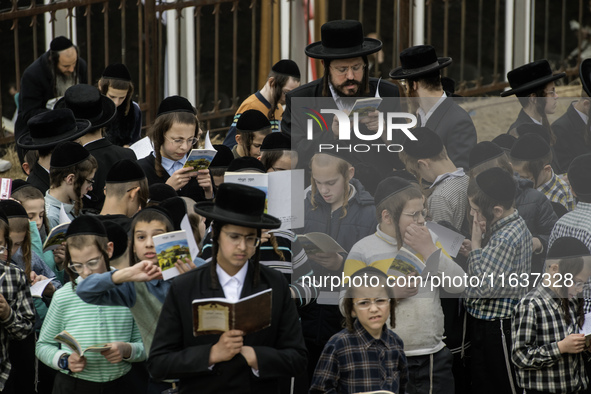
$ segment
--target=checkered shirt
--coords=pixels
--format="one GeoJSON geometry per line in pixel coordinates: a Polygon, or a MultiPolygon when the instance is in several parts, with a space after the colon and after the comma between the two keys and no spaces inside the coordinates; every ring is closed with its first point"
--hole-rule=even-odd
{"type": "Polygon", "coordinates": [[[387,390],[397,393],[404,393],[408,378],[407,361],[403,349],[403,342],[394,332],[385,327],[380,339],[373,338],[363,327],[357,319],[354,324],[354,332],[349,332],[347,328],[332,336],[325,347],[314,372],[310,393],[353,393],[380,390],[387,390]]]}
{"type": "MultiPolygon", "coordinates": [[[[570,334],[579,332],[579,327],[574,320],[570,325],[565,322],[561,301],[551,289],[540,285],[535,288],[517,305],[512,322],[512,335],[513,341],[512,360],[516,367],[517,384],[527,390],[533,390],[551,393],[574,393],[584,390],[588,385],[588,378],[584,367],[583,354],[561,354],[558,347],[558,343],[570,334]]],[[[569,313],[574,317],[577,307],[577,299],[569,300],[569,313]]]]}
{"type": "Polygon", "coordinates": [[[467,286],[465,303],[467,311],[475,318],[486,320],[493,320],[510,318],[515,306],[528,290],[527,286],[522,286],[523,282],[519,280],[519,286],[509,286],[509,278],[531,273],[531,259],[533,250],[532,237],[524,221],[516,210],[512,214],[498,221],[491,226],[491,238],[485,247],[471,251],[468,258],[468,276],[478,278],[480,286],[467,286]],[[504,274],[504,283],[500,275],[504,274]]]}
{"type": "Polygon", "coordinates": [[[540,192],[544,193],[551,202],[555,202],[559,203],[565,207],[569,212],[575,209],[576,204],[574,196],[571,191],[569,185],[563,180],[557,176],[552,171],[552,177],[549,181],[542,185],[537,188],[540,192]]]}

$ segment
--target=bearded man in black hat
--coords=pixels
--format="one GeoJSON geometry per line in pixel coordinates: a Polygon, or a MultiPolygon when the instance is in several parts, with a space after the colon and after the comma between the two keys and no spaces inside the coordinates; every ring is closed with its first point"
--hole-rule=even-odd
{"type": "MultiPolygon", "coordinates": [[[[307,141],[305,128],[301,125],[292,125],[292,98],[326,97],[335,99],[330,109],[338,109],[347,113],[351,110],[355,98],[370,97],[399,97],[398,88],[392,83],[379,79],[369,77],[368,64],[368,55],[380,51],[382,47],[381,41],[363,36],[363,29],[360,22],[349,20],[338,20],[325,23],[321,29],[321,41],[308,45],[305,50],[307,56],[317,59],[321,59],[324,67],[324,76],[289,92],[286,96],[286,108],[282,118],[281,131],[291,136],[293,146],[296,146],[300,156],[299,167],[306,168],[313,154],[318,151],[318,141],[336,143],[338,139],[338,123],[331,114],[323,114],[332,133],[314,133],[314,141],[307,141]]],[[[355,157],[370,168],[374,182],[370,179],[364,179],[359,167],[357,173],[368,190],[373,190],[380,180],[393,169],[392,159],[397,154],[388,152],[383,149],[377,154],[359,154],[355,157]],[[376,183],[371,185],[364,182],[376,183]]],[[[379,126],[377,112],[360,120],[360,133],[368,135],[375,134],[379,126]]],[[[369,143],[351,136],[351,145],[356,142],[369,143]]]]}
{"type": "Polygon", "coordinates": [[[15,127],[15,137],[18,139],[24,129],[32,111],[45,108],[49,100],[63,96],[70,86],[80,83],[87,84],[87,66],[85,61],[79,57],[78,49],[70,40],[63,36],[59,36],[51,41],[49,50],[32,63],[24,72],[21,81],[21,87],[19,97],[19,108],[17,121],[15,127]]]}
{"type": "Polygon", "coordinates": [[[468,113],[464,110],[452,99],[446,99],[452,96],[452,92],[444,92],[442,85],[440,70],[450,65],[453,60],[449,57],[437,57],[435,50],[431,45],[420,45],[403,50],[400,55],[401,66],[391,71],[389,77],[399,80],[404,80],[408,96],[412,98],[411,105],[415,104],[416,111],[419,122],[418,126],[426,127],[435,132],[442,140],[449,157],[456,167],[468,168],[468,159],[470,150],[477,144],[477,137],[476,130],[468,113]]]}

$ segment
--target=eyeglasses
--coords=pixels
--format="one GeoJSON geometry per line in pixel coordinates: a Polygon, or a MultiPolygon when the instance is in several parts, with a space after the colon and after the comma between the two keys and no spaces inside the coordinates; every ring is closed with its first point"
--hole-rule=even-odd
{"type": "Polygon", "coordinates": [[[349,66],[335,67],[331,66],[331,67],[335,72],[336,75],[344,75],[348,74],[349,70],[349,69],[355,74],[359,73],[360,72],[365,68],[365,64],[355,64],[357,65],[349,66]]]}
{"type": "Polygon", "coordinates": [[[185,139],[180,138],[178,139],[173,139],[166,136],[163,136],[167,139],[172,142],[175,146],[180,147],[184,145],[186,142],[190,146],[194,146],[198,141],[198,139],[194,137],[193,138],[185,139]]]}
{"type": "Polygon", "coordinates": [[[246,246],[256,248],[260,243],[260,238],[255,236],[246,236],[242,234],[230,232],[227,232],[222,230],[222,232],[226,234],[230,240],[231,243],[235,246],[237,246],[241,244],[243,238],[244,238],[246,246]]]}
{"type": "Polygon", "coordinates": [[[366,310],[370,308],[373,303],[377,306],[375,307],[381,308],[385,307],[390,303],[390,299],[388,298],[376,298],[378,299],[370,300],[364,300],[358,301],[354,303],[358,308],[360,310],[366,310]]]}
{"type": "Polygon", "coordinates": [[[4,246],[0,246],[0,254],[2,254],[7,253],[8,249],[8,248],[4,246]]]}
{"type": "Polygon", "coordinates": [[[84,271],[84,266],[86,266],[89,270],[93,271],[99,268],[99,266],[101,262],[101,258],[95,258],[97,259],[90,260],[85,263],[79,263],[69,264],[69,268],[75,273],[80,274],[84,271]]]}
{"type": "Polygon", "coordinates": [[[127,190],[126,193],[130,193],[129,192],[138,188],[140,188],[140,186],[136,186],[134,187],[133,187],[127,190]]]}
{"type": "Polygon", "coordinates": [[[417,222],[421,216],[424,218],[426,218],[428,214],[428,210],[427,209],[423,209],[423,210],[412,212],[413,213],[402,212],[402,214],[408,216],[412,216],[414,221],[417,222]]]}
{"type": "Polygon", "coordinates": [[[95,181],[94,179],[85,179],[86,183],[87,182],[92,186],[94,185],[95,181]]]}

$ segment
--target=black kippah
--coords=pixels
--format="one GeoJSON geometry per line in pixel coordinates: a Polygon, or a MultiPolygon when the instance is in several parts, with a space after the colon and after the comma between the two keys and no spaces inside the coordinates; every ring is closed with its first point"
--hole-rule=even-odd
{"type": "Polygon", "coordinates": [[[266,173],[266,169],[260,160],[253,157],[247,156],[234,159],[229,165],[227,171],[230,172],[235,172],[254,171],[264,173],[266,173]]]}
{"type": "Polygon", "coordinates": [[[247,110],[241,114],[238,120],[236,125],[236,129],[241,132],[256,132],[265,129],[269,129],[271,126],[269,119],[260,111],[256,110],[247,110]]]}
{"type": "Polygon", "coordinates": [[[180,197],[176,197],[168,198],[160,203],[160,207],[164,209],[169,215],[172,220],[173,228],[174,226],[175,231],[181,230],[181,222],[184,217],[187,213],[187,209],[185,201],[180,197]]]}
{"type": "Polygon", "coordinates": [[[69,141],[58,144],[53,152],[50,161],[50,168],[67,168],[80,163],[90,157],[90,153],[78,143],[69,141]]]}
{"type": "Polygon", "coordinates": [[[413,182],[418,184],[418,181],[416,177],[411,173],[406,170],[397,170],[392,173],[393,178],[394,177],[398,177],[406,180],[410,182],[413,182]]]}
{"type": "Polygon", "coordinates": [[[534,134],[538,135],[544,139],[546,143],[550,145],[550,139],[551,139],[549,130],[544,126],[533,123],[525,123],[520,125],[515,129],[519,137],[528,134],[534,134]]]}
{"type": "Polygon", "coordinates": [[[168,198],[174,197],[178,196],[177,192],[170,185],[163,183],[156,183],[149,186],[149,198],[151,202],[161,202],[168,198]]]}
{"type": "Polygon", "coordinates": [[[524,134],[518,138],[510,152],[511,159],[512,158],[523,161],[531,161],[543,158],[551,152],[551,148],[542,137],[536,134],[529,134],[524,134]]]}
{"type": "Polygon", "coordinates": [[[101,221],[95,216],[89,215],[81,215],[73,220],[68,227],[66,234],[66,238],[79,235],[94,235],[108,238],[107,232],[105,227],[101,221]]]}
{"type": "Polygon", "coordinates": [[[3,209],[0,208],[0,220],[7,224],[7,225],[9,224],[8,220],[8,216],[7,218],[6,214],[3,209]]]}
{"type": "Polygon", "coordinates": [[[209,168],[226,167],[231,163],[234,158],[233,154],[230,148],[225,145],[221,144],[215,144],[213,146],[217,152],[210,165],[209,168]]]}
{"type": "Polygon", "coordinates": [[[123,183],[143,180],[146,178],[145,174],[142,169],[137,162],[127,159],[122,159],[117,162],[113,165],[109,171],[106,176],[106,183],[123,183]]]}
{"type": "Polygon", "coordinates": [[[64,36],[58,36],[51,41],[50,46],[50,50],[52,51],[56,51],[58,52],[69,48],[74,46],[74,45],[71,40],[70,40],[64,36]]]}
{"type": "Polygon", "coordinates": [[[569,182],[576,195],[581,196],[591,196],[591,153],[587,153],[576,157],[571,163],[567,172],[569,182]]]}
{"type": "Polygon", "coordinates": [[[549,250],[548,249],[547,259],[558,259],[580,257],[586,256],[590,256],[591,253],[584,243],[578,239],[573,237],[560,237],[555,240],[549,250]]]}
{"type": "Polygon", "coordinates": [[[412,134],[418,139],[414,140],[407,139],[403,146],[405,153],[415,159],[424,159],[436,156],[440,154],[444,147],[440,137],[434,132],[428,128],[424,127],[419,127],[412,130],[412,134]]]}
{"type": "Polygon", "coordinates": [[[186,112],[195,115],[196,113],[194,108],[189,101],[185,98],[181,96],[171,96],[164,99],[160,104],[157,111],[156,118],[164,114],[175,112],[186,112]]]}
{"type": "Polygon", "coordinates": [[[0,200],[0,209],[2,209],[5,214],[7,218],[17,218],[19,217],[28,219],[28,215],[26,209],[18,202],[14,200],[0,200]]]}
{"type": "Polygon", "coordinates": [[[102,77],[106,78],[115,79],[126,81],[131,81],[131,76],[127,67],[123,64],[113,64],[108,66],[107,66],[103,72],[102,77]]]}
{"type": "Polygon", "coordinates": [[[265,137],[262,143],[260,150],[263,151],[270,151],[277,150],[282,151],[287,150],[291,150],[291,138],[285,134],[278,132],[272,132],[265,137]]]}
{"type": "Polygon", "coordinates": [[[113,243],[113,255],[111,256],[111,260],[117,259],[123,255],[127,249],[128,239],[127,233],[125,231],[120,225],[112,221],[108,220],[102,220],[104,226],[106,230],[108,241],[113,243]]]}
{"type": "Polygon", "coordinates": [[[510,151],[517,140],[517,138],[512,135],[505,133],[496,137],[491,141],[506,151],[510,151]]]}
{"type": "Polygon", "coordinates": [[[486,170],[479,174],[475,179],[476,183],[482,192],[492,199],[499,202],[508,202],[514,200],[516,192],[516,185],[512,176],[506,171],[498,167],[494,167],[486,170]]]}
{"type": "Polygon", "coordinates": [[[478,165],[498,157],[502,156],[504,152],[500,147],[492,142],[488,141],[483,141],[474,146],[470,152],[469,157],[469,168],[473,168],[478,165]]]}
{"type": "Polygon", "coordinates": [[[374,198],[376,207],[380,205],[383,201],[392,196],[404,190],[413,186],[410,182],[400,177],[395,176],[391,176],[381,181],[378,185],[375,194],[374,198]]]}
{"type": "Polygon", "coordinates": [[[11,194],[12,194],[23,188],[28,187],[35,187],[29,183],[28,182],[21,179],[14,179],[12,183],[11,194]]]}
{"type": "Polygon", "coordinates": [[[300,79],[301,76],[299,68],[295,62],[291,60],[287,59],[283,59],[276,63],[272,67],[272,71],[277,73],[282,74],[298,79],[300,79]]]}

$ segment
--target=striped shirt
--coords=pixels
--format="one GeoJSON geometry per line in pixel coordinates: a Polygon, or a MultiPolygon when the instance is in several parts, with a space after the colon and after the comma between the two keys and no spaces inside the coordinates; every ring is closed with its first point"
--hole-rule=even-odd
{"type": "MultiPolygon", "coordinates": [[[[573,237],[584,243],[587,248],[591,250],[591,203],[578,202],[574,210],[561,217],[556,223],[552,230],[548,244],[548,250],[552,245],[557,238],[566,237],[573,237]]],[[[591,290],[590,286],[585,286],[583,291],[585,302],[585,313],[591,312],[591,290]]],[[[591,279],[586,283],[591,285],[591,279]]]]}
{"type": "Polygon", "coordinates": [[[467,190],[469,181],[469,177],[462,172],[462,176],[450,176],[443,179],[433,186],[434,190],[427,200],[427,204],[429,215],[434,222],[446,221],[452,224],[457,231],[461,230],[464,222],[467,210],[467,190]]]}
{"type": "Polygon", "coordinates": [[[403,341],[394,333],[385,326],[379,339],[377,339],[367,332],[357,319],[354,323],[354,332],[349,332],[347,328],[332,336],[324,348],[315,370],[310,389],[310,393],[354,393],[378,390],[387,390],[397,393],[404,393],[408,378],[407,360],[403,350],[403,341]]]}
{"type": "Polygon", "coordinates": [[[467,311],[475,318],[486,320],[494,320],[510,318],[517,303],[528,291],[527,286],[522,286],[521,275],[531,273],[531,259],[533,250],[532,237],[524,221],[516,211],[491,225],[491,235],[490,239],[485,247],[472,250],[468,257],[468,274],[470,278],[475,277],[479,279],[479,285],[475,286],[471,283],[466,291],[467,297],[465,301],[467,311]],[[519,285],[515,286],[509,285],[510,277],[519,278],[519,285]]]}
{"type": "Polygon", "coordinates": [[[552,202],[556,202],[561,204],[569,211],[574,210],[576,203],[573,195],[568,184],[563,180],[554,174],[552,170],[552,176],[550,180],[537,188],[540,191],[545,194],[548,199],[552,202]]]}
{"type": "MultiPolygon", "coordinates": [[[[570,325],[565,320],[560,298],[549,288],[540,285],[528,294],[516,307],[512,323],[512,335],[513,341],[512,360],[516,367],[517,384],[527,390],[533,390],[551,393],[574,393],[584,390],[588,385],[588,378],[586,374],[583,358],[583,353],[574,354],[566,353],[561,355],[557,343],[571,334],[579,332],[579,327],[574,318],[570,325]]],[[[570,299],[569,305],[571,316],[575,316],[577,308],[577,299],[570,299]]]]}
{"type": "MultiPolygon", "coordinates": [[[[55,336],[64,330],[68,331],[79,343],[82,349],[90,346],[113,342],[125,342],[131,344],[132,351],[129,359],[113,364],[99,353],[86,353],[87,364],[82,372],[70,374],[75,378],[95,382],[108,382],[120,378],[129,372],[131,368],[130,362],[141,361],[145,359],[144,348],[139,331],[128,308],[120,306],[98,306],[85,303],[78,296],[70,283],[55,292],[39,336],[36,346],[36,355],[43,363],[58,370],[58,360],[63,353],[73,353],[70,349],[64,346],[60,350],[60,344],[54,340],[55,336]]],[[[64,373],[68,371],[59,370],[64,373]]]]}

